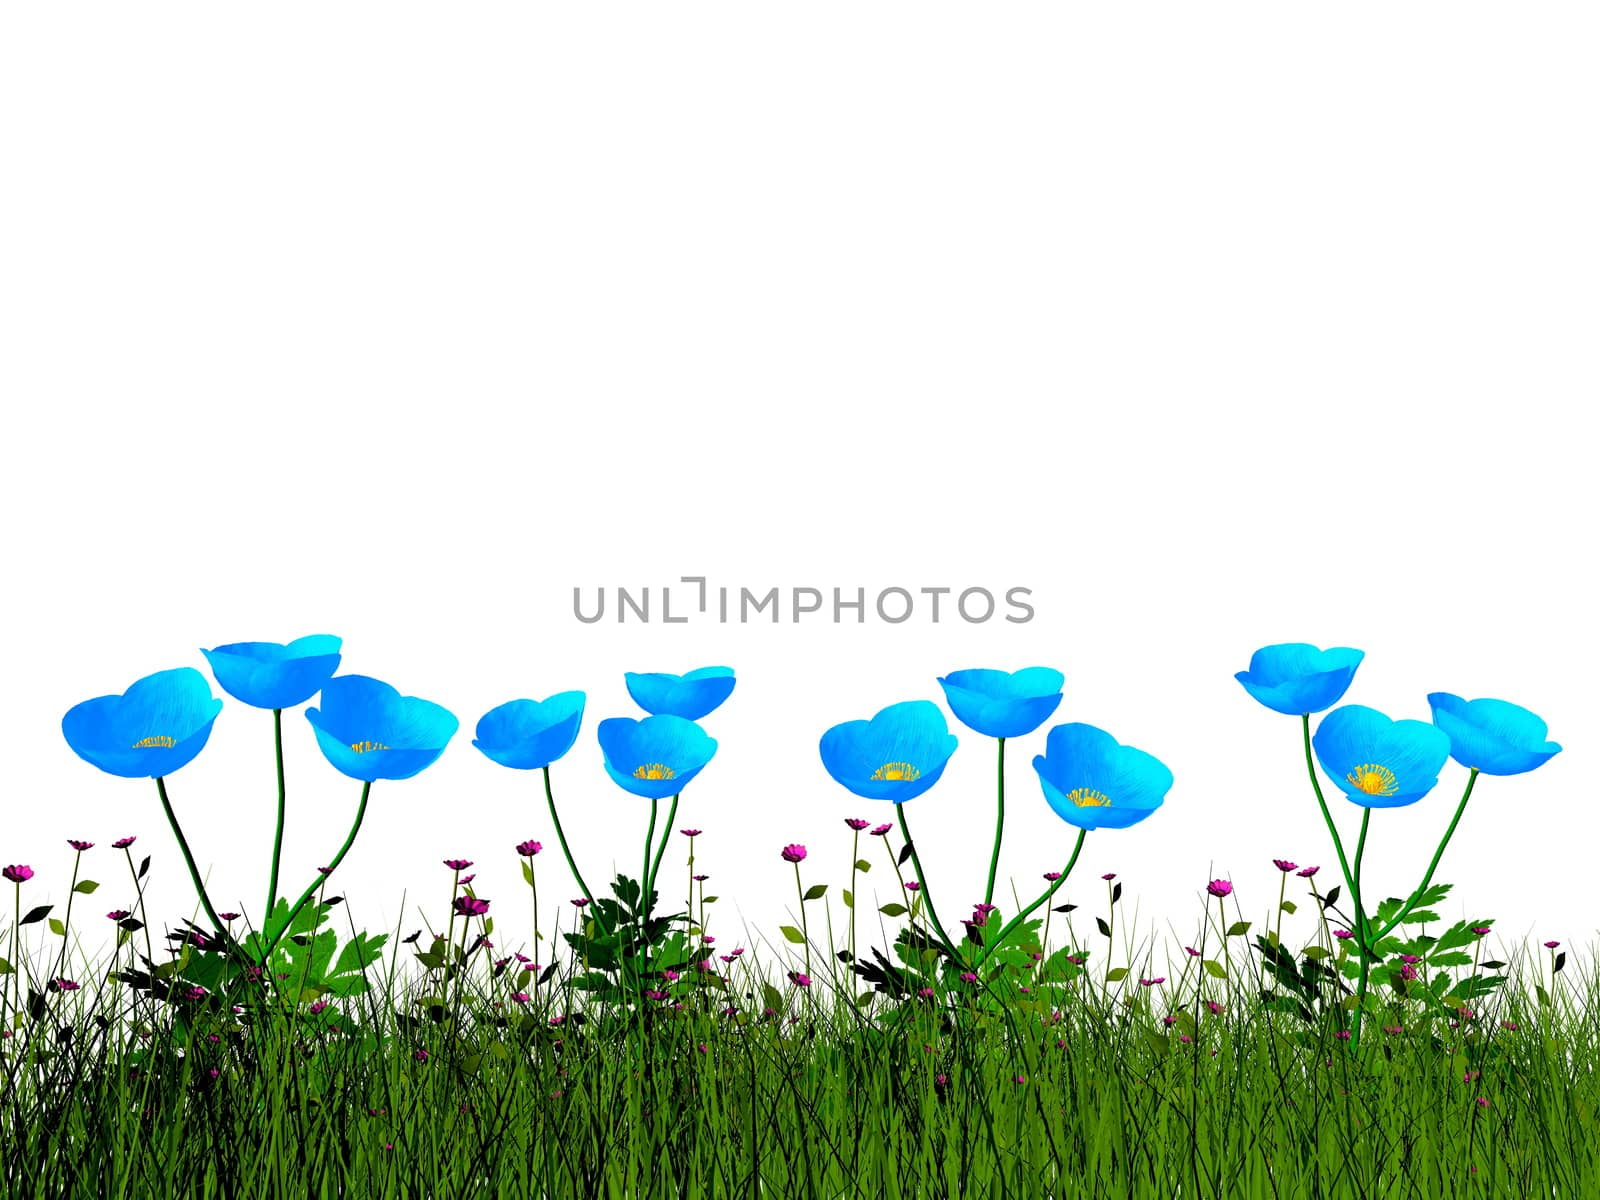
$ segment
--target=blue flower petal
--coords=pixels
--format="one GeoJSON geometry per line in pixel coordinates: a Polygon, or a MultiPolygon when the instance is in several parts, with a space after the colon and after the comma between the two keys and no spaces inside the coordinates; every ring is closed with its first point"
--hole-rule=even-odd
{"type": "Polygon", "coordinates": [[[1547,740],[1547,722],[1525,708],[1499,699],[1481,698],[1469,702],[1456,695],[1439,692],[1428,695],[1434,723],[1449,738],[1452,758],[1462,765],[1486,774],[1502,776],[1524,773],[1542,765],[1562,749],[1560,744],[1547,740]]]}
{"type": "Polygon", "coordinates": [[[662,673],[625,673],[625,682],[630,695],[641,708],[654,715],[672,715],[695,721],[700,720],[718,707],[729,697],[735,686],[734,669],[723,666],[712,666],[697,669],[682,675],[662,673]]]}
{"type": "Polygon", "coordinates": [[[1046,753],[1032,759],[1047,803],[1063,820],[1082,829],[1125,828],[1145,818],[1161,806],[1173,783],[1172,773],[1160,760],[1140,749],[1119,744],[1109,733],[1086,723],[1069,723],[1053,727],[1047,736],[1046,753]]]}
{"type": "Polygon", "coordinates": [[[270,709],[292,708],[307,701],[318,692],[337,669],[340,662],[341,639],[330,635],[309,635],[285,644],[262,642],[240,642],[202,650],[219,684],[227,693],[252,706],[270,709]]]}
{"type": "Polygon", "coordinates": [[[932,701],[918,700],[889,705],[869,720],[848,721],[832,727],[820,739],[819,748],[824,767],[835,780],[858,796],[901,803],[924,793],[937,783],[959,740],[949,732],[942,712],[932,701]]]}
{"type": "Polygon", "coordinates": [[[986,736],[1010,738],[1022,736],[1038,728],[1059,707],[1064,676],[1054,668],[1032,667],[1012,673],[991,669],[970,669],[956,671],[938,679],[952,711],[963,724],[986,736]]]}
{"type": "Polygon", "coordinates": [[[335,676],[322,689],[321,708],[306,709],[306,715],[330,764],[347,776],[371,783],[377,779],[398,780],[412,777],[437,760],[460,725],[456,717],[441,706],[427,700],[403,696],[389,684],[363,675],[335,676]]]}
{"type": "Polygon", "coordinates": [[[661,799],[678,793],[707,765],[717,750],[717,743],[694,721],[671,714],[656,714],[643,719],[611,718],[601,721],[597,731],[606,771],[621,788],[642,798],[661,799]]]}
{"type": "Polygon", "coordinates": [[[206,678],[195,669],[186,667],[158,672],[138,680],[119,696],[102,696],[77,704],[62,719],[62,732],[69,745],[80,757],[108,773],[127,778],[154,778],[169,775],[191,761],[204,748],[223,702],[212,696],[206,678]]]}
{"type": "Polygon", "coordinates": [[[479,720],[473,745],[493,761],[512,768],[527,770],[545,767],[564,756],[575,743],[581,724],[586,698],[582,691],[569,691],[556,694],[540,702],[524,699],[514,700],[490,710],[479,720]]]}
{"type": "Polygon", "coordinates": [[[1322,650],[1308,643],[1286,643],[1262,647],[1252,655],[1249,669],[1234,676],[1252,697],[1272,710],[1289,715],[1308,715],[1325,709],[1338,702],[1349,688],[1356,670],[1364,657],[1364,651],[1343,647],[1322,650]]]}
{"type": "Polygon", "coordinates": [[[1320,723],[1312,738],[1313,749],[1325,773],[1353,803],[1370,808],[1390,808],[1413,804],[1433,789],[1450,749],[1449,739],[1431,723],[1414,720],[1393,720],[1377,710],[1358,705],[1346,705],[1330,713],[1320,723]]]}

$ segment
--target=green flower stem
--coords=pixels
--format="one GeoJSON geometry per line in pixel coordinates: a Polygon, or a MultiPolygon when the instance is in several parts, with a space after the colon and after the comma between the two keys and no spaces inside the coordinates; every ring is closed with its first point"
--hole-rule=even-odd
{"type": "Polygon", "coordinates": [[[807,913],[805,907],[805,897],[798,862],[793,862],[802,926],[802,934],[805,945],[805,973],[809,978],[811,971],[811,950],[809,938],[807,913]]]}
{"type": "Polygon", "coordinates": [[[175,814],[166,790],[163,776],[157,776],[156,781],[162,806],[177,840],[198,896],[209,918],[213,923],[213,928],[222,932],[225,946],[232,956],[234,943],[225,923],[220,920],[205,889],[192,852],[175,814]]]}
{"type": "Polygon", "coordinates": [[[319,879],[307,887],[290,910],[283,926],[270,940],[261,956],[259,964],[264,966],[268,961],[272,952],[293,924],[295,917],[342,861],[352,846],[363,821],[372,787],[372,781],[365,781],[363,787],[358,810],[346,840],[330,864],[326,875],[319,874],[319,879]]]}
{"type": "Polygon", "coordinates": [[[286,798],[282,730],[281,709],[274,708],[273,712],[278,788],[277,818],[269,880],[269,894],[262,925],[266,926],[276,905],[286,812],[286,798]]]}
{"type": "Polygon", "coordinates": [[[640,889],[637,910],[641,940],[643,936],[644,924],[648,915],[646,910],[649,902],[649,880],[650,856],[658,814],[658,800],[652,797],[650,817],[644,848],[639,885],[640,889]]]}
{"type": "Polygon", "coordinates": [[[12,1014],[16,1005],[20,1004],[20,973],[21,969],[19,953],[20,911],[20,882],[14,884],[14,916],[12,932],[10,961],[11,969],[7,983],[7,993],[16,992],[17,1000],[8,1006],[4,1014],[4,1029],[11,1030],[14,1026],[12,1014]]]}
{"type": "Polygon", "coordinates": [[[1456,811],[1438,847],[1423,879],[1401,910],[1377,935],[1377,940],[1381,940],[1409,915],[1431,882],[1435,871],[1463,815],[1479,773],[1478,768],[1471,768],[1467,784],[1456,811]]]}
{"type": "Polygon", "coordinates": [[[594,895],[584,880],[575,862],[558,815],[551,784],[549,765],[542,768],[544,787],[552,822],[565,857],[574,878],[582,890],[583,896],[593,901],[594,895]]]}
{"type": "Polygon", "coordinates": [[[679,801],[679,795],[675,794],[670,805],[665,828],[651,867],[649,881],[649,890],[654,891],[661,863],[664,857],[665,849],[671,834],[679,801]]]}
{"type": "Polygon", "coordinates": [[[928,914],[945,948],[955,962],[964,966],[964,960],[951,942],[936,913],[926,880],[920,866],[920,861],[904,815],[904,803],[895,805],[903,837],[912,848],[912,860],[919,884],[919,888],[923,895],[928,914]]]}
{"type": "Polygon", "coordinates": [[[1357,926],[1355,930],[1359,956],[1359,971],[1354,1026],[1351,1032],[1351,1053],[1358,1052],[1363,1025],[1364,1006],[1369,980],[1371,958],[1374,952],[1369,942],[1369,928],[1360,890],[1360,874],[1372,809],[1365,806],[1357,844],[1353,877],[1352,894],[1357,926]]]}
{"type": "Polygon", "coordinates": [[[1351,871],[1342,842],[1332,818],[1317,777],[1314,762],[1309,724],[1310,714],[1302,714],[1304,750],[1308,773],[1325,822],[1333,840],[1346,886],[1354,893],[1351,871]]]}
{"type": "Polygon", "coordinates": [[[989,904],[992,899],[1000,854],[1005,810],[1005,738],[1001,736],[998,740],[997,769],[997,814],[995,834],[985,894],[984,903],[989,904]]]}
{"type": "Polygon", "coordinates": [[[974,971],[982,963],[991,949],[1003,945],[1007,936],[1024,920],[1042,904],[1046,903],[1067,880],[1078,859],[1085,841],[1088,830],[1081,828],[1072,853],[1061,874],[1042,895],[1005,925],[992,943],[980,951],[973,967],[974,971]]]}
{"type": "Polygon", "coordinates": [[[74,869],[63,920],[63,943],[56,973],[58,978],[64,975],[68,943],[70,938],[70,923],[72,904],[76,891],[81,861],[81,851],[75,851],[74,869]]]}
{"type": "MultiPolygon", "coordinates": [[[[857,960],[856,951],[856,895],[858,874],[856,863],[860,861],[859,854],[860,830],[853,830],[853,839],[851,865],[849,947],[851,963],[853,967],[857,960]]],[[[852,968],[850,972],[851,992],[851,1001],[859,1013],[859,991],[857,985],[858,977],[852,968]]]]}

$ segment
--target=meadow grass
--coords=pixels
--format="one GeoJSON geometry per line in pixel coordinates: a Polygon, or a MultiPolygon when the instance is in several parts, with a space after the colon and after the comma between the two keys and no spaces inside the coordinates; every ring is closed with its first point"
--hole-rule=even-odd
{"type": "MultiPolygon", "coordinates": [[[[1003,962],[966,987],[918,988],[940,952],[878,928],[879,956],[853,958],[829,920],[809,922],[807,943],[712,957],[717,969],[660,974],[645,1000],[621,1005],[584,986],[594,975],[575,954],[551,967],[496,957],[482,917],[453,920],[426,942],[394,938],[381,958],[331,984],[334,915],[349,925],[343,946],[363,945],[348,910],[320,901],[267,971],[212,990],[188,982],[217,941],[180,928],[159,957],[148,927],[130,917],[109,957],[72,964],[41,919],[5,928],[7,1028],[3,1048],[3,1171],[8,1197],[736,1197],[1400,1197],[1600,1195],[1599,978],[1534,951],[1510,956],[1503,986],[1462,1012],[1376,989],[1359,1054],[1342,1035],[1344,1003],[1298,1015],[1242,935],[1198,956],[1179,946],[1154,976],[1155,938],[1131,942],[1126,921],[1098,939],[1122,969],[1078,952],[1070,915],[1053,926],[1067,944],[1003,962]],[[880,979],[847,969],[877,961],[880,979]]],[[[1322,929],[1295,953],[1322,944],[1344,958],[1322,929]]],[[[575,910],[573,932],[594,918],[575,910]]],[[[679,913],[691,936],[705,927],[679,913]]]]}

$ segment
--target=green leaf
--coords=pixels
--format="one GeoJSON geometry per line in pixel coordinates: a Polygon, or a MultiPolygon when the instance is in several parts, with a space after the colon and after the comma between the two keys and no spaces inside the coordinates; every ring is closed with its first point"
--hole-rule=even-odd
{"type": "Polygon", "coordinates": [[[866,872],[870,870],[871,865],[869,861],[865,859],[857,859],[854,865],[856,870],[862,872],[866,872]]]}
{"type": "Polygon", "coordinates": [[[880,906],[880,913],[892,917],[896,917],[905,914],[908,910],[905,906],[894,902],[880,906]]]}
{"type": "Polygon", "coordinates": [[[1282,911],[1292,915],[1297,912],[1297,907],[1294,901],[1285,899],[1280,906],[1282,911]]]}
{"type": "Polygon", "coordinates": [[[522,859],[520,863],[523,877],[525,881],[530,887],[534,886],[534,874],[528,859],[522,859]]]}
{"type": "Polygon", "coordinates": [[[1228,927],[1226,932],[1227,936],[1240,936],[1248,932],[1251,926],[1251,922],[1245,921],[1237,921],[1228,927]]]}
{"type": "Polygon", "coordinates": [[[42,905],[32,909],[22,917],[18,924],[23,926],[36,923],[44,919],[52,909],[53,905],[42,905]]]}
{"type": "Polygon", "coordinates": [[[1170,1049],[1170,1040],[1168,1036],[1147,1028],[1143,1032],[1144,1038],[1148,1046],[1158,1057],[1166,1055],[1170,1049]]]}
{"type": "Polygon", "coordinates": [[[720,898],[716,895],[702,897],[701,903],[708,904],[716,902],[720,898]]]}
{"type": "Polygon", "coordinates": [[[1413,924],[1436,923],[1441,920],[1437,912],[1426,910],[1414,910],[1405,917],[1403,924],[1409,925],[1413,924]]]}
{"type": "Polygon", "coordinates": [[[761,992],[765,1006],[772,1009],[776,1012],[782,1012],[784,1008],[782,997],[771,983],[763,982],[761,986],[761,992]]]}
{"type": "Polygon", "coordinates": [[[64,937],[66,932],[65,927],[60,919],[52,917],[48,919],[48,927],[51,933],[57,936],[64,937]]]}
{"type": "Polygon", "coordinates": [[[1444,883],[1433,885],[1417,896],[1416,903],[1420,906],[1432,906],[1443,902],[1453,887],[1453,884],[1444,883]]]}
{"type": "Polygon", "coordinates": [[[9,961],[0,957],[0,975],[13,973],[13,968],[9,961]]]}
{"type": "Polygon", "coordinates": [[[1207,959],[1203,961],[1203,966],[1207,973],[1216,978],[1222,979],[1227,977],[1227,973],[1225,969],[1217,960],[1207,959]]]}
{"type": "Polygon", "coordinates": [[[1301,952],[1304,957],[1320,960],[1328,957],[1329,953],[1327,949],[1319,945],[1306,946],[1301,952]]]}
{"type": "Polygon", "coordinates": [[[795,944],[804,944],[806,940],[804,934],[796,927],[789,925],[781,925],[780,930],[788,941],[795,944]]]}
{"type": "Polygon", "coordinates": [[[1374,923],[1380,926],[1387,926],[1398,917],[1405,905],[1404,901],[1397,897],[1390,897],[1383,900],[1379,905],[1373,917],[1374,923]]]}
{"type": "Polygon", "coordinates": [[[80,894],[92,894],[99,886],[98,882],[88,879],[79,881],[73,889],[74,892],[80,894]]]}
{"type": "Polygon", "coordinates": [[[1431,965],[1443,967],[1472,965],[1472,956],[1458,951],[1453,951],[1434,955],[1429,959],[1431,965]]]}
{"type": "Polygon", "coordinates": [[[826,893],[828,885],[823,883],[819,883],[813,885],[804,892],[803,900],[808,901],[822,897],[826,893]]]}
{"type": "Polygon", "coordinates": [[[853,893],[847,889],[842,889],[841,895],[845,907],[853,910],[853,893]]]}
{"type": "Polygon", "coordinates": [[[1118,967],[1112,969],[1107,972],[1106,977],[1107,982],[1118,982],[1127,977],[1128,973],[1128,969],[1124,967],[1118,967]]]}

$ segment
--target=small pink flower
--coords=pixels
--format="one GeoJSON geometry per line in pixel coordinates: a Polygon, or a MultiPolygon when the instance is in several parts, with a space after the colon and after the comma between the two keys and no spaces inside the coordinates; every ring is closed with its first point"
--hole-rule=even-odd
{"type": "Polygon", "coordinates": [[[79,853],[92,849],[95,843],[76,839],[68,839],[68,844],[79,853]]]}
{"type": "Polygon", "coordinates": [[[1283,859],[1274,859],[1273,863],[1280,871],[1286,874],[1297,870],[1297,864],[1289,860],[1283,859]]]}
{"type": "Polygon", "coordinates": [[[238,919],[241,914],[237,912],[221,912],[216,915],[225,922],[230,922],[238,919]]]}
{"type": "Polygon", "coordinates": [[[457,880],[458,886],[463,886],[463,887],[472,883],[475,878],[475,874],[471,874],[460,877],[458,881],[457,880]]]}
{"type": "Polygon", "coordinates": [[[1231,894],[1233,887],[1230,881],[1218,879],[1213,879],[1207,885],[1207,892],[1214,897],[1221,898],[1231,894]]]}
{"type": "Polygon", "coordinates": [[[671,969],[664,969],[662,972],[663,977],[669,982],[676,982],[680,977],[679,972],[671,969]]]}
{"type": "Polygon", "coordinates": [[[810,976],[804,973],[791,971],[788,974],[789,979],[798,987],[809,987],[812,981],[810,976]]]}
{"type": "Polygon", "coordinates": [[[118,839],[112,843],[112,848],[126,848],[132,845],[136,839],[136,835],[118,839]]]}
{"type": "Polygon", "coordinates": [[[1112,872],[1103,874],[1101,877],[1104,881],[1113,881],[1116,877],[1116,873],[1112,872]]]}
{"type": "Polygon", "coordinates": [[[188,999],[193,1000],[199,1000],[208,994],[208,990],[204,987],[199,985],[195,985],[188,990],[187,995],[188,999]]]}
{"type": "Polygon", "coordinates": [[[0,869],[0,874],[5,880],[19,885],[35,876],[31,866],[20,864],[12,864],[0,869]]]}
{"type": "Polygon", "coordinates": [[[871,831],[871,836],[883,836],[890,832],[892,828],[891,824],[885,823],[874,827],[871,831]]]}
{"type": "Polygon", "coordinates": [[[703,882],[709,879],[709,874],[695,874],[691,878],[697,882],[703,882]]]}
{"type": "Polygon", "coordinates": [[[418,1048],[413,1056],[416,1061],[423,1062],[427,1061],[430,1056],[429,1051],[425,1048],[418,1048]]]}
{"type": "Polygon", "coordinates": [[[1483,937],[1492,931],[1490,927],[1485,926],[1483,927],[1471,927],[1470,931],[1478,937],[1483,937]]]}
{"type": "Polygon", "coordinates": [[[1192,946],[1185,946],[1186,953],[1192,957],[1201,957],[1201,952],[1192,946]]]}
{"type": "Polygon", "coordinates": [[[780,854],[784,860],[791,863],[800,863],[806,856],[806,848],[799,844],[788,844],[783,849],[780,854]]]}
{"type": "Polygon", "coordinates": [[[1298,877],[1311,878],[1320,870],[1320,866],[1313,866],[1301,869],[1297,873],[1298,877]]]}
{"type": "Polygon", "coordinates": [[[1422,961],[1419,956],[1408,954],[1402,954],[1401,956],[1402,962],[1410,964],[1418,963],[1422,961]]]}
{"type": "Polygon", "coordinates": [[[474,863],[470,860],[460,859],[448,859],[443,861],[443,865],[455,871],[463,871],[471,867],[474,863]]]}
{"type": "Polygon", "coordinates": [[[66,978],[57,978],[54,982],[58,989],[64,991],[72,991],[79,990],[80,986],[77,982],[66,978]]]}
{"type": "Polygon", "coordinates": [[[310,1005],[309,1010],[312,1015],[316,1015],[326,1010],[328,1006],[327,1002],[319,999],[310,1005]]]}
{"type": "Polygon", "coordinates": [[[1413,965],[1409,963],[1404,963],[1401,967],[1400,972],[1402,980],[1408,981],[1412,981],[1416,979],[1418,974],[1417,968],[1413,965]]]}
{"type": "Polygon", "coordinates": [[[679,832],[684,836],[690,837],[692,838],[700,835],[703,831],[699,829],[683,829],[679,832]]]}
{"type": "Polygon", "coordinates": [[[643,993],[646,998],[653,1000],[663,1000],[667,998],[667,993],[656,989],[649,989],[643,993]]]}
{"type": "Polygon", "coordinates": [[[934,989],[930,987],[924,987],[918,990],[917,995],[923,999],[931,999],[934,995],[934,989]]]}
{"type": "Polygon", "coordinates": [[[716,940],[715,936],[707,934],[702,936],[702,940],[704,944],[709,945],[715,942],[716,940]]]}
{"type": "Polygon", "coordinates": [[[1509,1021],[1502,1021],[1501,1024],[1504,1029],[1511,1031],[1516,1031],[1520,1028],[1517,1023],[1509,1021]]]}
{"type": "Polygon", "coordinates": [[[126,919],[132,914],[127,910],[118,909],[107,912],[106,917],[112,920],[120,922],[126,919]]]}
{"type": "Polygon", "coordinates": [[[574,906],[581,909],[590,903],[590,898],[577,898],[570,901],[574,906]]]}
{"type": "Polygon", "coordinates": [[[1140,985],[1148,988],[1165,982],[1165,977],[1156,977],[1151,979],[1141,978],[1139,981],[1140,985]]]}
{"type": "Polygon", "coordinates": [[[1403,1034],[1403,1027],[1398,1025],[1388,1026],[1383,1027],[1383,1032],[1392,1035],[1399,1035],[1403,1034]]]}
{"type": "Polygon", "coordinates": [[[489,910],[490,901],[470,896],[459,896],[455,899],[453,907],[456,913],[465,916],[482,916],[489,910]]]}
{"type": "Polygon", "coordinates": [[[519,856],[531,858],[539,853],[542,849],[542,844],[534,840],[527,840],[517,844],[516,849],[519,856]]]}
{"type": "Polygon", "coordinates": [[[1350,939],[1354,936],[1353,932],[1347,929],[1337,929],[1333,931],[1334,936],[1342,940],[1350,939]]]}
{"type": "Polygon", "coordinates": [[[1490,1101],[1486,1098],[1480,1097],[1476,1099],[1476,1104],[1481,1108],[1486,1108],[1490,1106],[1490,1101]]]}
{"type": "Polygon", "coordinates": [[[1209,1011],[1214,1015],[1221,1015],[1225,1010],[1225,1006],[1219,1002],[1211,999],[1206,1002],[1209,1011]]]}
{"type": "Polygon", "coordinates": [[[1180,1042],[1184,1044],[1189,1044],[1193,1041],[1190,1036],[1185,1034],[1180,1034],[1180,1042]]]}
{"type": "Polygon", "coordinates": [[[909,881],[904,884],[905,889],[911,891],[915,891],[919,890],[921,885],[920,882],[913,880],[914,881],[909,881]]]}
{"type": "Polygon", "coordinates": [[[870,822],[864,819],[852,818],[848,818],[844,821],[850,828],[858,832],[868,827],[870,822]]]}
{"type": "Polygon", "coordinates": [[[331,875],[334,869],[332,866],[321,866],[316,869],[320,872],[319,873],[325,876],[331,875]]]}
{"type": "Polygon", "coordinates": [[[1053,882],[1061,878],[1061,872],[1055,871],[1043,873],[1043,878],[1047,881],[1053,882]]]}
{"type": "Polygon", "coordinates": [[[978,977],[975,972],[965,971],[960,973],[959,977],[962,982],[969,983],[976,982],[978,977]]]}
{"type": "Polygon", "coordinates": [[[1545,948],[1553,950],[1557,948],[1561,943],[1555,940],[1543,942],[1545,948]]]}
{"type": "Polygon", "coordinates": [[[1350,1030],[1337,1030],[1334,1036],[1340,1040],[1348,1040],[1351,1038],[1352,1034],[1350,1030]]]}
{"type": "Polygon", "coordinates": [[[1170,1014],[1163,1017],[1163,1023],[1169,1027],[1173,1025],[1178,1021],[1178,1016],[1170,1014]]]}
{"type": "Polygon", "coordinates": [[[1075,965],[1082,966],[1086,961],[1086,957],[1082,956],[1067,955],[1066,960],[1075,965]]]}
{"type": "Polygon", "coordinates": [[[510,998],[515,1003],[520,1005],[528,1003],[531,998],[529,994],[523,991],[513,992],[510,998]]]}

